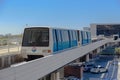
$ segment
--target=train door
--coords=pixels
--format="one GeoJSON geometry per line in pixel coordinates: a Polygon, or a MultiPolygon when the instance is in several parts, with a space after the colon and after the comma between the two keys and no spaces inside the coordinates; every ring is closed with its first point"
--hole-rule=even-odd
{"type": "Polygon", "coordinates": [[[61,30],[56,30],[56,35],[57,33],[56,37],[57,35],[57,41],[58,45],[57,48],[58,46],[58,51],[63,49],[62,42],[61,30]]]}
{"type": "Polygon", "coordinates": [[[53,52],[59,51],[58,50],[58,43],[57,40],[58,42],[57,38],[57,34],[55,29],[53,29],[53,52]]]}
{"type": "Polygon", "coordinates": [[[74,44],[73,41],[74,43],[73,39],[74,41],[73,36],[73,32],[74,31],[70,30],[70,34],[71,46],[72,48],[74,45],[74,44]]]}
{"type": "Polygon", "coordinates": [[[62,37],[63,49],[69,48],[69,39],[68,30],[62,30],[62,37]]]}
{"type": "Polygon", "coordinates": [[[73,30],[72,33],[72,46],[77,46],[77,34],[75,30],[73,30]]]}

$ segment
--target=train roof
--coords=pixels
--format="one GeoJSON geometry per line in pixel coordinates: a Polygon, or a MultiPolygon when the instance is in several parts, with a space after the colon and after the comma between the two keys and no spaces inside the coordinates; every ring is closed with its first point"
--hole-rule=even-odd
{"type": "Polygon", "coordinates": [[[66,28],[59,27],[61,28],[57,27],[43,26],[28,26],[30,27],[26,27],[25,29],[36,28],[48,28],[53,29],[57,29],[70,30],[77,30],[82,31],[91,32],[86,30],[75,29],[69,28],[71,29],[67,28],[66,28]]]}
{"type": "Polygon", "coordinates": [[[24,29],[35,28],[50,28],[50,26],[28,26],[24,29]]]}
{"type": "Polygon", "coordinates": [[[70,28],[72,29],[66,28],[62,28],[56,27],[44,26],[28,26],[30,27],[26,27],[25,29],[34,28],[44,28],[57,29],[62,29],[66,30],[67,29],[72,30],[76,30],[78,29],[74,29],[70,28]]]}

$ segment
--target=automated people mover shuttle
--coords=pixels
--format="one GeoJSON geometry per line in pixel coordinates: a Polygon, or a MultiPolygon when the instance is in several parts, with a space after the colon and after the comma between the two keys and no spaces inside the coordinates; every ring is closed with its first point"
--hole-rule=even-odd
{"type": "Polygon", "coordinates": [[[75,30],[69,29],[54,28],[48,27],[28,27],[30,28],[25,28],[24,31],[22,45],[21,52],[24,58],[29,59],[34,59],[46,56],[53,54],[57,54],[61,51],[67,50],[73,48],[80,46],[81,46],[91,43],[91,36],[90,32],[86,31],[75,30]]]}

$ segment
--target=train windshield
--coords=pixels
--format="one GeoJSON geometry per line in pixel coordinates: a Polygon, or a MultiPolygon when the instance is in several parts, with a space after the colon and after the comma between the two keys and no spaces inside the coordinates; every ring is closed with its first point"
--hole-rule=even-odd
{"type": "Polygon", "coordinates": [[[42,47],[46,46],[44,47],[49,46],[49,29],[47,28],[26,28],[24,32],[23,39],[22,46],[36,46],[40,47],[41,45],[41,47],[44,46],[42,47]]]}

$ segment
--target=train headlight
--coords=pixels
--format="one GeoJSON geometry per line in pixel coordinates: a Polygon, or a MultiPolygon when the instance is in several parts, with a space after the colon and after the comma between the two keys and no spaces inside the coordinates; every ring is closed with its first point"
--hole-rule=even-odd
{"type": "Polygon", "coordinates": [[[44,50],[41,52],[46,53],[51,53],[51,50],[44,50]]]}
{"type": "Polygon", "coordinates": [[[51,53],[51,50],[48,50],[48,53],[51,53]]]}

